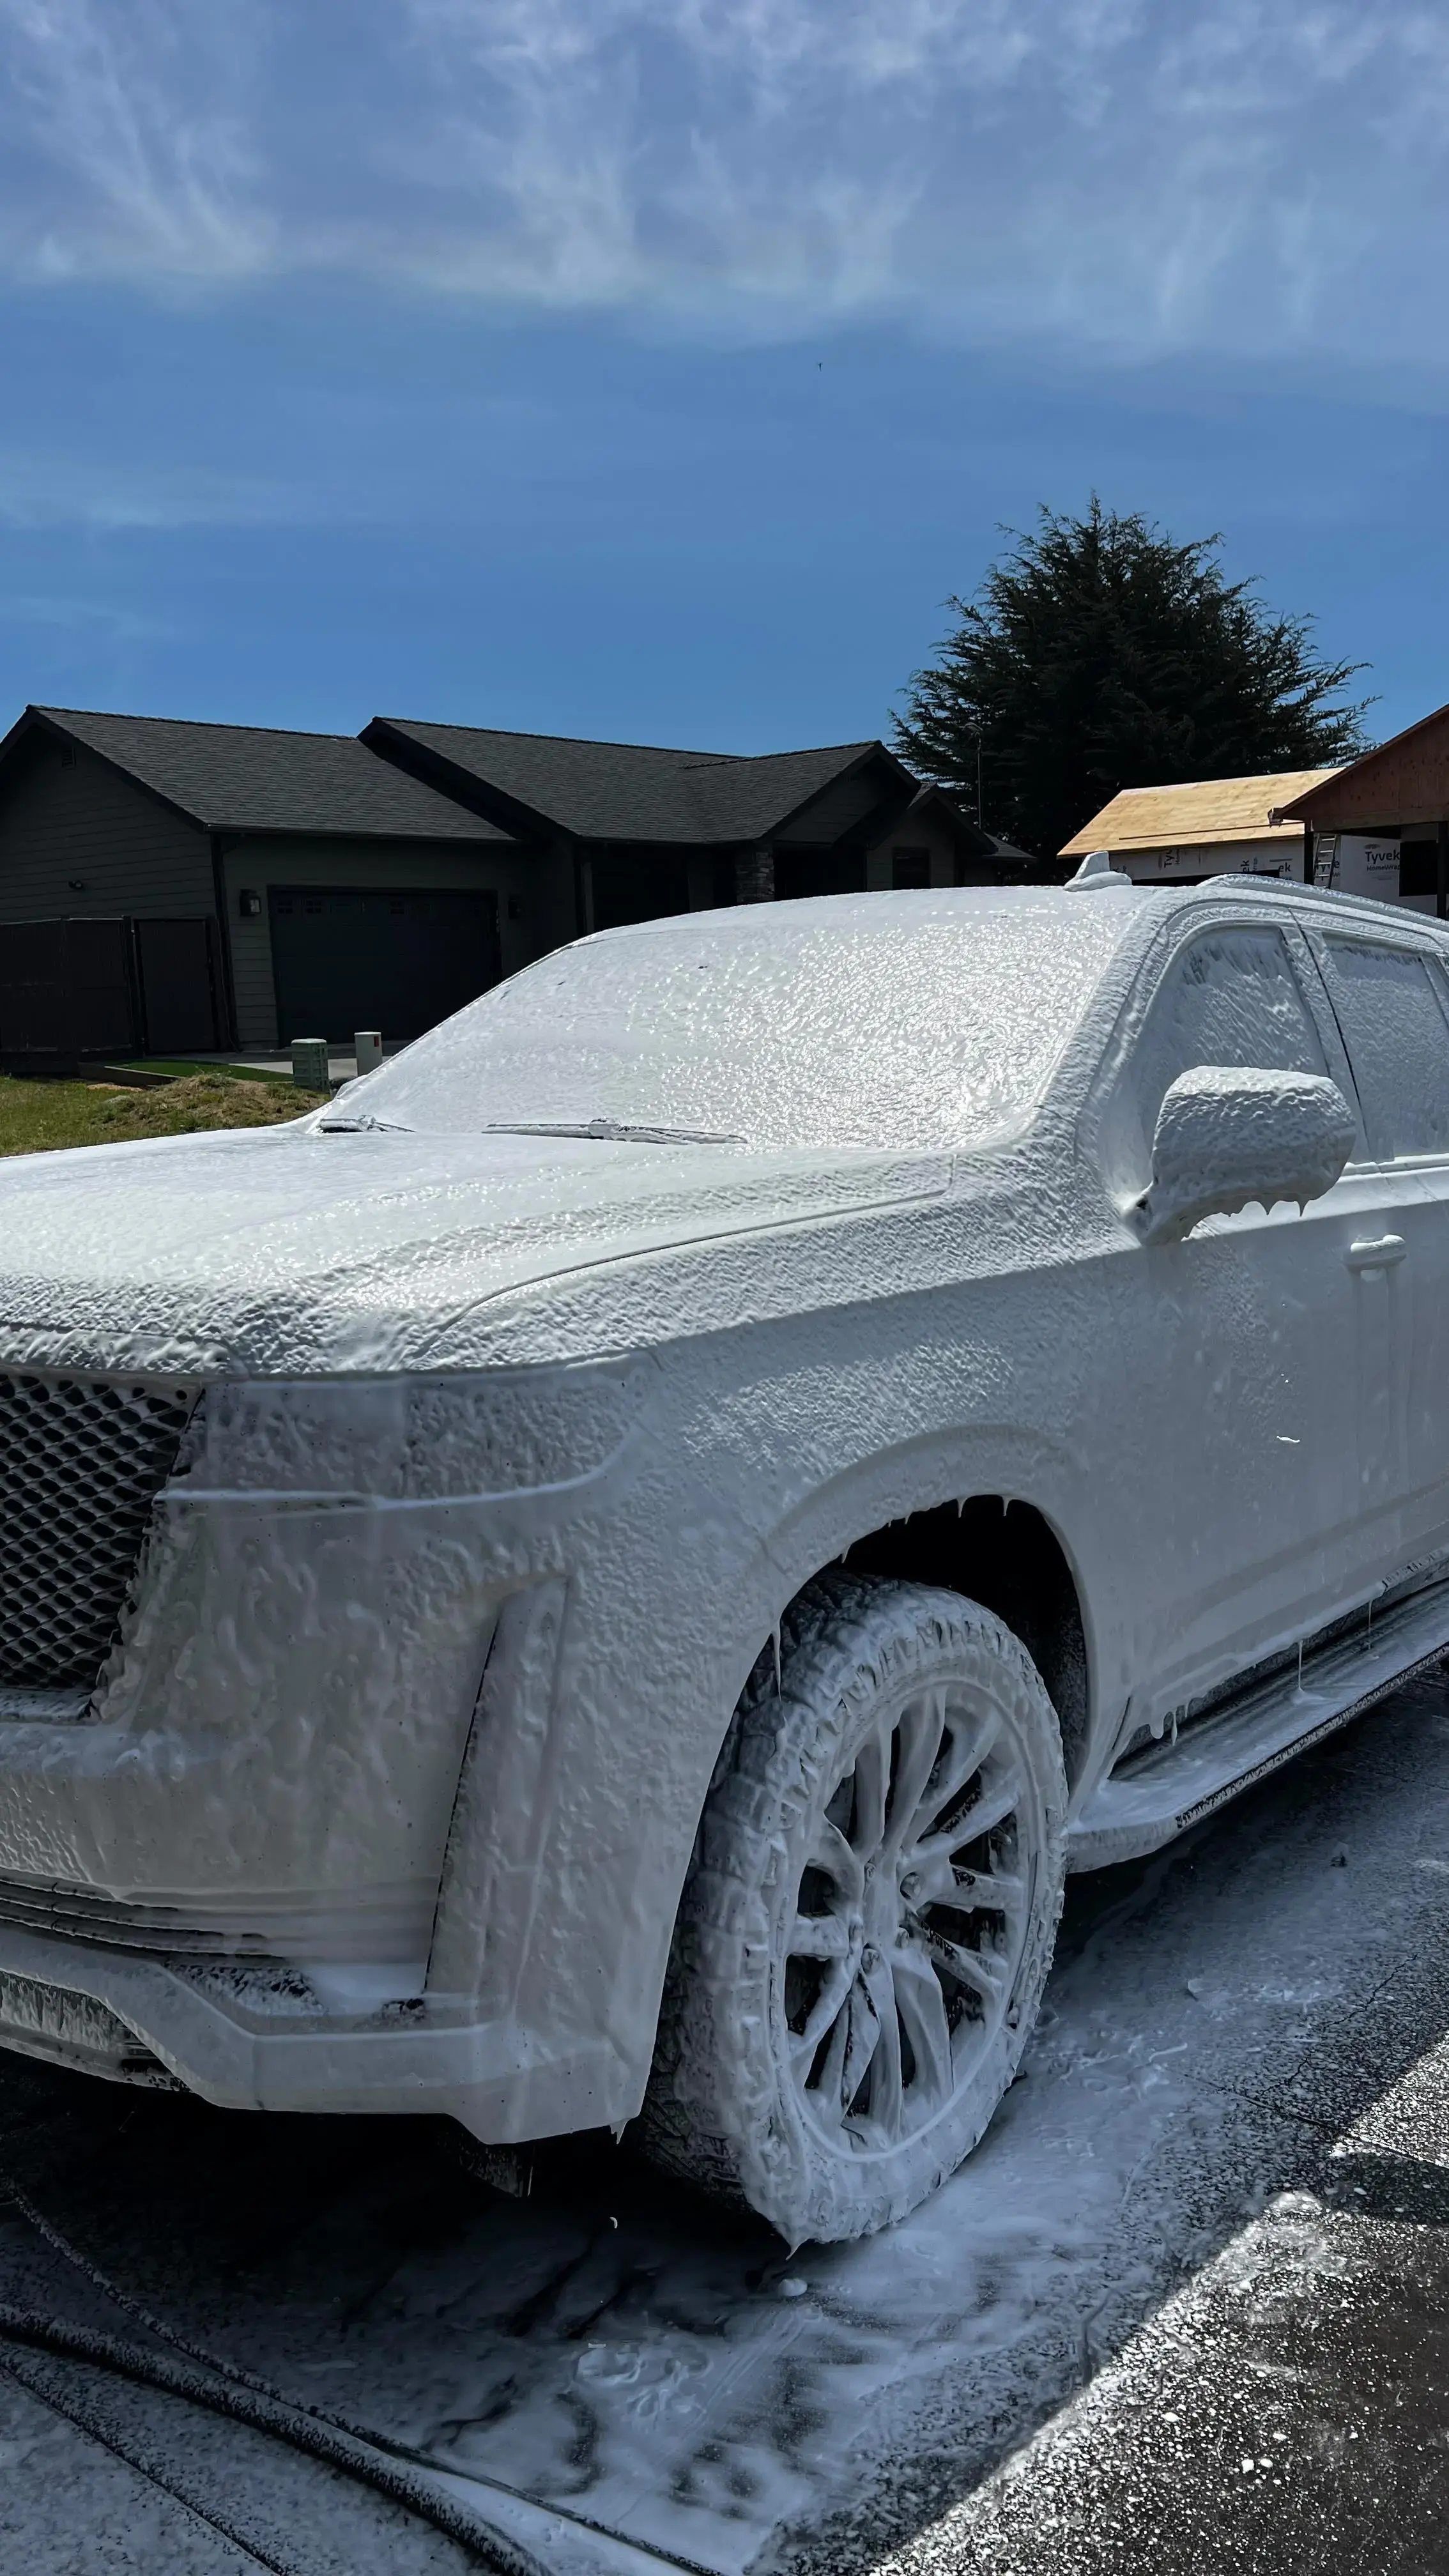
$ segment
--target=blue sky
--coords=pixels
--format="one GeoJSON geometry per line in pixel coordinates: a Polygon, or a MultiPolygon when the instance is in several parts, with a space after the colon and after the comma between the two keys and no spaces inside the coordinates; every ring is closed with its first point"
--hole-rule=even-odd
{"type": "Polygon", "coordinates": [[[1221,527],[1231,570],[1258,573],[1273,604],[1316,613],[1325,649],[1369,660],[1380,733],[1449,697],[1445,649],[1449,13],[1400,1],[1215,0],[384,0],[0,0],[0,718],[28,699],[351,730],[374,711],[746,749],[872,734],[942,629],[945,594],[973,589],[1007,524],[1101,495],[1190,535],[1221,527]]]}

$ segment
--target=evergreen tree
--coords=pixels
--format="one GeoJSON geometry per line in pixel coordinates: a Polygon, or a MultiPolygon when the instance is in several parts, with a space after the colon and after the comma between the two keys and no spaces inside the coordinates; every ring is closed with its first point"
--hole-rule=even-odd
{"type": "Polygon", "coordinates": [[[1013,552],[990,568],[975,599],[948,601],[960,622],[940,644],[938,661],[914,675],[894,730],[897,750],[919,774],[952,789],[974,814],[980,776],[984,827],[1032,852],[1042,876],[1061,876],[1055,854],[1119,788],[1337,764],[1365,748],[1361,719],[1369,701],[1346,703],[1342,691],[1362,664],[1321,661],[1311,647],[1312,620],[1268,613],[1249,582],[1226,582],[1218,560],[1218,535],[1179,544],[1141,514],[1106,511],[1094,495],[1085,518],[1042,510],[1035,534],[1014,536],[1013,552]]]}

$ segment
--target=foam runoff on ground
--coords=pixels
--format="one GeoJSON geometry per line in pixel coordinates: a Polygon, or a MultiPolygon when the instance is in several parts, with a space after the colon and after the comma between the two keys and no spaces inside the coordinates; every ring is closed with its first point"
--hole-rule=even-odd
{"type": "MultiPolygon", "coordinates": [[[[118,2096],[0,2059],[0,2155],[57,2224],[179,2327],[291,2393],[419,2449],[565,2576],[638,2576],[659,2561],[751,2576],[1028,2576],[1132,2568],[1137,2534],[1186,2535],[1210,2566],[1435,2564],[1442,2446],[1437,2429],[1433,2259],[1448,2201],[1449,2079],[1437,2048],[1449,2019],[1449,1706],[1435,1683],[1398,1698],[1157,1860],[1074,1884],[1041,2030],[981,2150],[933,2202],[886,2235],[788,2256],[767,2230],[710,2212],[599,2139],[543,2151],[522,2201],[471,2182],[444,2130],[407,2122],[270,2123],[157,2096],[118,2096]]],[[[61,2512],[69,2549],[116,2507],[115,2489],[87,2455],[83,2484],[57,2482],[76,2454],[9,2418],[4,2524],[37,2566],[61,2512]]],[[[162,2457],[204,2497],[215,2479],[258,2539],[271,2531],[272,2460],[168,2428],[162,2457]]],[[[115,2323],[13,2212],[0,2212],[3,2296],[115,2323]]],[[[154,2576],[145,2523],[113,2543],[119,2576],[154,2576]]],[[[332,2501],[306,2488],[289,2539],[327,2530],[332,2501]]]]}

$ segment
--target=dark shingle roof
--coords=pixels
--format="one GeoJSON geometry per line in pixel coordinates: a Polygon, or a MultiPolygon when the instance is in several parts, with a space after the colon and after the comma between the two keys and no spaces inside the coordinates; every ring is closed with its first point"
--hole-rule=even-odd
{"type": "Polygon", "coordinates": [[[563,830],[585,839],[731,843],[765,837],[810,798],[874,751],[890,759],[873,740],[764,756],[714,754],[379,718],[366,729],[366,739],[401,738],[563,830]]]}
{"type": "Polygon", "coordinates": [[[46,708],[27,710],[96,752],[209,828],[497,842],[509,839],[506,833],[374,753],[355,737],[46,708]]]}

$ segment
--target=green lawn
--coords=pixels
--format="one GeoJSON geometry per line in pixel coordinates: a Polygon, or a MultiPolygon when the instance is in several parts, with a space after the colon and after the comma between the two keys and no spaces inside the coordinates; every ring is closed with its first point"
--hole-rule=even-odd
{"type": "Polygon", "coordinates": [[[289,1083],[236,1078],[218,1070],[197,1073],[155,1089],[135,1090],[82,1082],[0,1077],[0,1156],[182,1133],[273,1124],[297,1117],[323,1103],[325,1096],[302,1091],[289,1083]]]}

